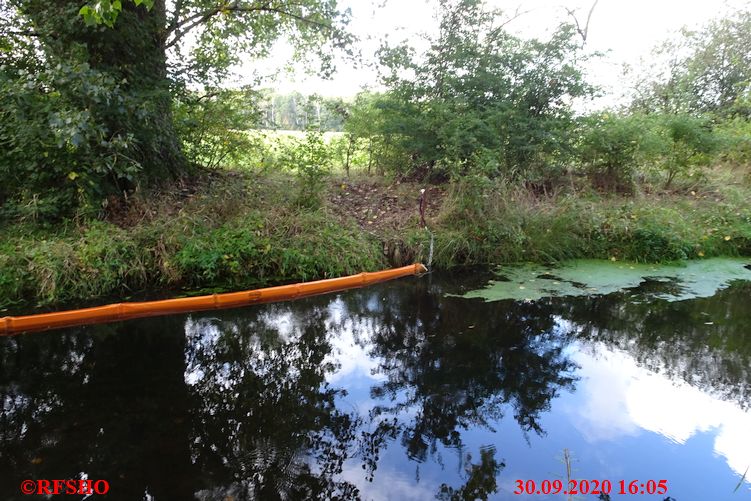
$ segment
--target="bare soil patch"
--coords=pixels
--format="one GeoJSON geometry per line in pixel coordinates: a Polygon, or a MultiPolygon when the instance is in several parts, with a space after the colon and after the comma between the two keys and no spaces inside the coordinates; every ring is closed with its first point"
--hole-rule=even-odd
{"type": "Polygon", "coordinates": [[[412,183],[399,183],[387,184],[366,180],[338,180],[330,186],[328,202],[333,212],[343,219],[353,218],[362,229],[378,235],[386,235],[407,227],[419,227],[419,204],[420,190],[425,188],[427,199],[425,218],[428,220],[437,216],[445,195],[445,187],[412,183]]]}

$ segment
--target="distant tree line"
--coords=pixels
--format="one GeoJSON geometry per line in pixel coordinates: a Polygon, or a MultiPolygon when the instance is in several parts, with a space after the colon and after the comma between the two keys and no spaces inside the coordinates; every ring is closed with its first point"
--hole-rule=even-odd
{"type": "Polygon", "coordinates": [[[304,95],[298,91],[287,94],[278,94],[268,89],[260,92],[258,107],[261,113],[260,127],[267,129],[294,130],[301,131],[312,129],[323,131],[342,131],[345,119],[345,102],[340,98],[327,98],[316,94],[304,95]]]}

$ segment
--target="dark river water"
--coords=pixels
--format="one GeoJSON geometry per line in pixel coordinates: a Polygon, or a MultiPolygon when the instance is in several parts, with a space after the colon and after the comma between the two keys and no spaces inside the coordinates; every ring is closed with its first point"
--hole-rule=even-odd
{"type": "Polygon", "coordinates": [[[107,480],[110,499],[188,500],[305,499],[561,499],[750,500],[751,492],[751,450],[751,282],[738,282],[708,298],[669,302],[654,298],[653,291],[669,284],[646,283],[636,289],[610,295],[493,302],[449,296],[482,286],[489,275],[463,272],[404,279],[368,288],[287,303],[78,328],[0,339],[0,499],[35,499],[20,493],[22,480],[80,479],[107,480]],[[609,481],[611,495],[536,494],[560,484],[566,491],[570,479],[577,489],[602,490],[609,481]],[[518,494],[520,482],[533,493],[518,494]]]}

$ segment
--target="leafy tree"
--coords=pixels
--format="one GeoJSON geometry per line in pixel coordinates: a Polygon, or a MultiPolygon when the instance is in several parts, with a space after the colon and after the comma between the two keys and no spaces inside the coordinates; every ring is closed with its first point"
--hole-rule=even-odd
{"type": "Polygon", "coordinates": [[[633,107],[647,111],[686,112],[710,112],[729,116],[743,110],[737,106],[751,93],[751,10],[737,12],[725,18],[714,20],[698,31],[683,30],[679,38],[666,42],[655,51],[658,62],[637,85],[633,107]]]}
{"type": "Polygon", "coordinates": [[[720,160],[728,163],[739,165],[751,165],[751,122],[740,117],[733,118],[735,119],[725,121],[717,126],[715,131],[718,143],[716,151],[720,160]]]}
{"type": "Polygon", "coordinates": [[[598,113],[583,119],[581,125],[581,137],[578,147],[579,160],[596,187],[612,191],[631,191],[635,175],[638,170],[651,171],[665,176],[665,188],[669,188],[677,177],[699,177],[702,168],[708,166],[719,143],[709,119],[682,113],[649,114],[635,113],[624,115],[613,113],[598,113]]]}
{"type": "Polygon", "coordinates": [[[123,84],[83,63],[74,65],[60,64],[52,68],[31,72],[22,67],[0,69],[0,179],[0,207],[6,216],[34,220],[46,220],[79,209],[96,209],[108,193],[125,189],[134,180],[140,169],[135,136],[132,132],[111,129],[105,124],[117,120],[125,120],[143,111],[143,105],[124,92],[123,84]]]}
{"type": "Polygon", "coordinates": [[[717,142],[712,132],[711,126],[708,120],[683,114],[678,114],[666,117],[664,128],[666,143],[661,164],[662,169],[666,175],[666,181],[665,188],[669,187],[675,178],[681,176],[692,176],[699,173],[700,168],[709,164],[711,157],[711,153],[715,150],[717,142]]]}
{"type": "Polygon", "coordinates": [[[310,130],[305,135],[303,140],[292,139],[290,144],[286,145],[282,157],[282,164],[297,173],[299,181],[298,203],[302,206],[313,208],[318,207],[321,202],[321,193],[324,187],[325,180],[331,170],[331,154],[324,141],[322,134],[318,131],[310,130]]]}
{"type": "MultiPolygon", "coordinates": [[[[343,47],[350,41],[344,30],[348,15],[338,9],[336,0],[269,1],[177,0],[169,4],[164,0],[123,1],[117,0],[92,2],[83,6],[77,0],[10,0],[2,9],[12,20],[0,22],[0,40],[4,49],[0,54],[0,80],[5,88],[19,87],[33,81],[28,93],[15,99],[14,118],[1,132],[6,149],[18,151],[36,143],[16,138],[27,123],[42,136],[54,136],[50,117],[57,107],[56,98],[70,104],[71,123],[79,116],[87,117],[96,133],[86,134],[74,150],[86,142],[89,149],[103,148],[102,143],[128,144],[119,154],[128,157],[130,177],[123,175],[120,168],[98,162],[93,170],[105,175],[89,176],[99,192],[118,191],[134,187],[139,180],[148,181],[184,173],[188,165],[173,123],[173,95],[191,86],[211,90],[228,75],[231,67],[243,57],[267,55],[274,41],[281,37],[289,39],[297,49],[300,56],[319,57],[324,75],[331,72],[332,48],[343,47]],[[66,81],[50,75],[59,68],[71,68],[87,78],[79,87],[66,85],[66,81]],[[89,88],[105,82],[111,96],[100,93],[97,99],[85,99],[89,88]]],[[[50,197],[49,184],[38,184],[34,178],[13,172],[14,157],[3,154],[2,178],[15,175],[21,178],[22,185],[2,194],[0,200],[11,198],[23,206],[32,197],[50,197]]],[[[49,172],[42,147],[27,151],[31,160],[35,154],[39,161],[28,167],[37,172],[49,172]]],[[[52,185],[66,183],[67,169],[55,168],[47,177],[52,185]]],[[[66,195],[70,207],[79,203],[66,195]]],[[[57,148],[72,148],[63,141],[57,148]]]]}
{"type": "Polygon", "coordinates": [[[410,161],[403,151],[396,147],[401,137],[401,127],[394,128],[397,119],[394,117],[392,122],[389,116],[400,103],[396,102],[390,95],[363,91],[357,95],[354,101],[346,110],[346,120],[344,124],[344,131],[348,141],[347,160],[345,170],[349,171],[349,161],[361,144],[366,154],[367,173],[371,175],[373,166],[377,167],[379,173],[383,174],[386,169],[396,171],[410,161]]]}
{"type": "MultiPolygon", "coordinates": [[[[595,186],[611,191],[631,191],[634,174],[640,163],[640,154],[643,150],[648,128],[646,120],[640,115],[621,116],[609,113],[601,113],[586,118],[583,122],[582,137],[578,147],[579,157],[595,186]]],[[[647,143],[647,148],[655,145],[647,143]]]]}
{"type": "Polygon", "coordinates": [[[254,107],[257,100],[255,93],[248,89],[238,91],[232,90],[218,90],[208,94],[186,93],[175,101],[175,126],[182,143],[185,154],[189,161],[212,169],[231,161],[235,165],[242,163],[250,151],[259,149],[259,137],[249,134],[247,130],[256,126],[260,120],[261,111],[254,107]]]}
{"type": "Polygon", "coordinates": [[[585,83],[578,65],[582,58],[574,27],[564,24],[546,41],[518,39],[504,30],[504,18],[500,11],[488,9],[481,0],[445,0],[440,3],[440,29],[426,53],[418,56],[410,46],[384,47],[380,53],[382,64],[389,70],[384,79],[390,90],[382,132],[396,139],[393,147],[406,152],[412,159],[411,166],[426,168],[430,173],[462,175],[472,168],[488,175],[502,175],[512,178],[530,178],[540,175],[560,163],[568,148],[573,122],[571,100],[588,94],[591,89],[585,83]]]}

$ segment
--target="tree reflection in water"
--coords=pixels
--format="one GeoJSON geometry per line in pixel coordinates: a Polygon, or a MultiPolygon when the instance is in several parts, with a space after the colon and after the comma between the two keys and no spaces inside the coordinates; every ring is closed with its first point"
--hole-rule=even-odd
{"type": "Polygon", "coordinates": [[[480,462],[476,464],[472,463],[472,459],[471,455],[467,454],[465,460],[465,471],[466,481],[462,486],[456,489],[446,484],[442,484],[435,498],[443,501],[487,499],[489,495],[498,491],[498,487],[496,478],[506,465],[498,462],[495,458],[496,451],[494,447],[488,447],[480,449],[480,462]]]}
{"type": "Polygon", "coordinates": [[[185,337],[166,334],[179,325],[173,318],[130,324],[127,332],[120,326],[104,326],[3,339],[0,351],[0,398],[3,408],[0,424],[0,499],[20,499],[19,484],[24,479],[60,479],[88,477],[108,480],[113,492],[125,499],[140,499],[147,493],[167,497],[190,498],[194,489],[184,481],[197,473],[190,461],[190,423],[188,418],[191,399],[182,377],[185,337]]]}
{"type": "Polygon", "coordinates": [[[479,426],[492,427],[509,409],[523,430],[543,433],[539,420],[540,413],[548,409],[551,401],[562,389],[573,389],[575,365],[562,353],[569,339],[557,329],[555,320],[546,306],[536,303],[487,303],[443,296],[442,288],[423,281],[410,288],[390,286],[378,293],[364,291],[346,296],[349,317],[360,317],[353,325],[360,330],[357,339],[367,339],[370,355],[378,361],[376,372],[385,376],[386,381],[371,388],[371,396],[379,403],[372,413],[374,419],[389,416],[399,417],[402,441],[411,458],[424,462],[429,452],[435,452],[438,441],[447,447],[462,448],[461,430],[479,426]]]}
{"type": "Polygon", "coordinates": [[[627,351],[640,363],[730,399],[748,404],[751,342],[744,327],[751,323],[746,302],[751,288],[721,292],[717,297],[683,303],[635,302],[625,294],[603,297],[491,303],[445,296],[458,285],[437,278],[401,281],[339,295],[213,314],[171,317],[0,339],[0,499],[22,499],[18,486],[23,479],[87,478],[109,480],[114,497],[126,499],[226,499],[358,498],[360,481],[373,479],[385,448],[402,446],[410,460],[441,461],[435,454],[441,446],[458,451],[464,465],[461,482],[430,486],[440,499],[485,498],[497,490],[496,478],[505,466],[494,446],[482,448],[474,458],[467,454],[462,434],[469,429],[492,429],[508,414],[526,433],[545,434],[539,419],[562,390],[574,390],[576,367],[567,356],[571,343],[594,341],[627,351]],[[333,342],[353,338],[376,372],[369,391],[375,407],[365,415],[343,400],[347,379],[333,383],[338,361],[350,355],[334,353],[333,342]],[[354,463],[362,478],[343,475],[343,468],[354,463]]]}
{"type": "Polygon", "coordinates": [[[682,380],[710,395],[736,403],[743,410],[751,409],[751,310],[751,283],[740,283],[711,297],[675,302],[649,298],[651,289],[658,291],[666,284],[652,283],[640,287],[640,294],[632,297],[632,293],[613,294],[606,296],[583,298],[579,301],[555,300],[555,311],[572,322],[578,338],[590,343],[599,342],[608,348],[627,352],[644,368],[664,375],[670,380],[682,380]]]}
{"type": "Polygon", "coordinates": [[[335,368],[324,360],[331,349],[326,333],[326,309],[318,305],[303,310],[287,304],[269,306],[262,314],[239,317],[224,316],[221,320],[206,318],[187,324],[186,379],[196,402],[194,425],[193,461],[206,476],[207,489],[199,497],[210,499],[229,497],[237,499],[298,499],[316,497],[356,497],[357,489],[349,483],[335,480],[351,451],[361,422],[357,415],[339,411],[335,405],[335,397],[344,391],[329,386],[324,377],[335,368]],[[285,334],[280,332],[280,318],[286,318],[289,329],[285,334]]]}

